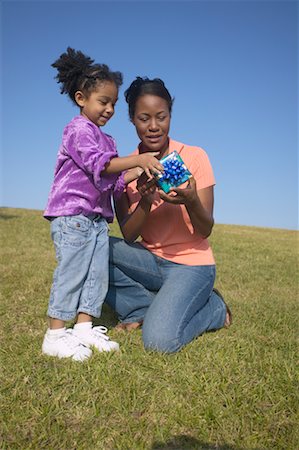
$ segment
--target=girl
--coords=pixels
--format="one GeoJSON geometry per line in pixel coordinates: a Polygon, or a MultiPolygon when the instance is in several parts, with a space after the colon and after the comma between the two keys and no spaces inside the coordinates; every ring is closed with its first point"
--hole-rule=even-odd
{"type": "Polygon", "coordinates": [[[107,328],[100,326],[92,327],[92,317],[100,317],[102,304],[105,298],[108,287],[108,222],[113,222],[113,212],[111,204],[111,196],[119,197],[127,183],[136,178],[143,170],[148,174],[162,170],[162,166],[154,156],[158,153],[145,154],[119,158],[114,139],[100,130],[112,117],[117,100],[119,87],[122,83],[122,73],[113,72],[105,65],[97,64],[82,52],[69,48],[52,65],[58,72],[56,78],[61,85],[61,93],[66,93],[79,108],[81,112],[65,127],[56,165],[54,179],[44,216],[51,221],[51,234],[54,244],[58,263],[54,274],[48,309],[49,327],[45,335],[42,347],[43,353],[61,358],[66,357],[81,361],[91,356],[90,346],[94,346],[100,351],[119,350],[118,344],[110,340],[106,334],[107,328]],[[73,330],[65,328],[65,321],[78,317],[73,330]],[[125,174],[121,171],[133,169],[125,174]]]}

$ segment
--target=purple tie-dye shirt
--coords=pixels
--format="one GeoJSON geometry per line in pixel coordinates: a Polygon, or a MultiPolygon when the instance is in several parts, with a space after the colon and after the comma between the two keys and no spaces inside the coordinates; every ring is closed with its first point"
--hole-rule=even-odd
{"type": "Polygon", "coordinates": [[[118,156],[115,142],[112,137],[104,133],[92,122],[80,115],[75,117],[64,129],[62,141],[58,154],[53,183],[44,215],[48,219],[59,216],[67,216],[81,214],[87,215],[98,214],[104,217],[108,222],[112,222],[114,215],[111,201],[112,195],[118,197],[124,189],[125,184],[123,174],[107,174],[102,171],[108,162],[113,158],[118,156]]]}

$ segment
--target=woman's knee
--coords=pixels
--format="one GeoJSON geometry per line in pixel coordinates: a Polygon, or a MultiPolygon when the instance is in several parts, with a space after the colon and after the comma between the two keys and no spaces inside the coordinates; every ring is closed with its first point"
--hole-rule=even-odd
{"type": "Polygon", "coordinates": [[[178,338],[171,333],[163,332],[163,330],[157,331],[153,329],[147,329],[143,327],[143,335],[142,335],[144,347],[146,350],[150,350],[165,353],[174,353],[180,350],[182,346],[178,338]]]}

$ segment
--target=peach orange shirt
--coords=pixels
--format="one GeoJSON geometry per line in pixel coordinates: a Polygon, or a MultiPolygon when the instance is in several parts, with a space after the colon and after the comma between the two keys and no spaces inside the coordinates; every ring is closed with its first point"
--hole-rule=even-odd
{"type": "MultiPolygon", "coordinates": [[[[215,264],[212,250],[207,239],[202,238],[198,233],[194,232],[192,224],[189,216],[184,205],[175,205],[167,203],[161,200],[157,192],[150,213],[142,229],[141,234],[142,239],[140,243],[151,252],[158,256],[176,263],[188,265],[211,265],[215,264]]],[[[190,146],[180,143],[170,139],[169,146],[169,152],[176,150],[180,155],[196,181],[198,190],[204,188],[215,185],[215,181],[211,165],[207,155],[204,150],[198,147],[190,146]]],[[[127,186],[126,191],[130,207],[130,211],[134,211],[141,197],[137,190],[135,180],[127,186]]],[[[138,154],[138,148],[134,153],[138,154]]]]}

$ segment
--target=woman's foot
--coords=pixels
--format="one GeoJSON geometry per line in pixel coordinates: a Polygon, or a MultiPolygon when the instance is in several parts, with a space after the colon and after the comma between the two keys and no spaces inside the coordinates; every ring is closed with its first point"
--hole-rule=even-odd
{"type": "Polygon", "coordinates": [[[219,289],[213,288],[213,290],[222,300],[226,307],[226,314],[225,321],[223,326],[226,328],[229,328],[232,324],[232,313],[229,307],[226,303],[222,295],[218,290],[219,289]]]}
{"type": "Polygon", "coordinates": [[[229,328],[231,326],[232,322],[232,315],[230,310],[228,306],[226,305],[227,310],[224,325],[225,328],[229,328]]]}
{"type": "Polygon", "coordinates": [[[121,322],[123,323],[119,323],[115,328],[116,331],[131,331],[137,329],[141,327],[143,322],[135,322],[129,323],[121,322]]]}

